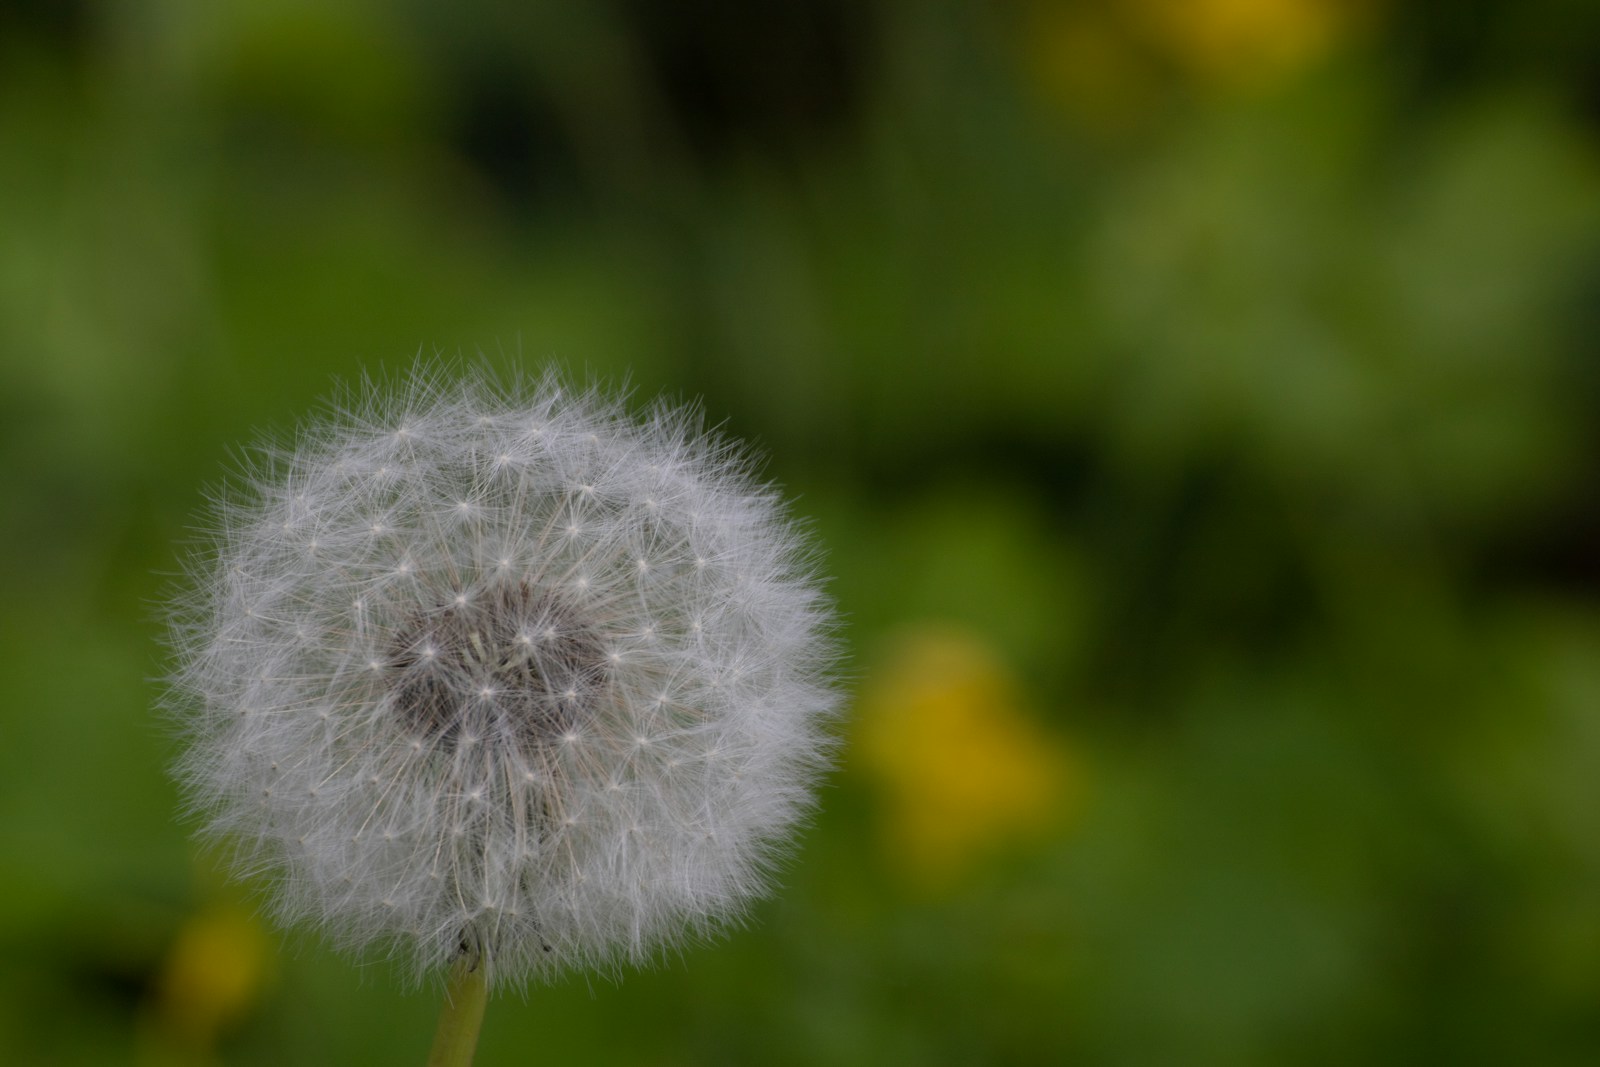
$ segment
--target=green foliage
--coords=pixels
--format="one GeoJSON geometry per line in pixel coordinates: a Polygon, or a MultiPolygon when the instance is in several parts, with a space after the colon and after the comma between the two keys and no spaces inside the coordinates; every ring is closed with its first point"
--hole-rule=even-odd
{"type": "Polygon", "coordinates": [[[1600,280],[1600,170],[1593,117],[1575,104],[1599,54],[1583,3],[1473,3],[1474,16],[1381,3],[1270,68],[1225,76],[1109,3],[776,5],[771,15],[690,3],[672,27],[620,1],[530,17],[519,4],[278,3],[27,6],[0,19],[0,869],[0,1062],[63,1064],[422,1062],[438,992],[407,993],[386,963],[335,958],[308,935],[267,930],[263,963],[198,921],[244,899],[191,844],[163,770],[175,748],[151,706],[163,666],[152,608],[207,484],[257,428],[285,431],[331,384],[437,349],[703,397],[710,420],[759,443],[828,546],[858,681],[869,688],[899,642],[935,626],[987,652],[1018,699],[956,711],[1026,716],[1073,769],[1045,831],[995,826],[995,849],[951,858],[955,879],[932,885],[895,865],[893,787],[851,750],[780,896],[724,940],[617,982],[580,978],[491,1004],[478,1062],[693,1063],[1593,1063],[1600,1047],[1600,538],[1595,329],[1600,280]],[[216,1003],[183,994],[181,967],[216,967],[216,1003]]]}

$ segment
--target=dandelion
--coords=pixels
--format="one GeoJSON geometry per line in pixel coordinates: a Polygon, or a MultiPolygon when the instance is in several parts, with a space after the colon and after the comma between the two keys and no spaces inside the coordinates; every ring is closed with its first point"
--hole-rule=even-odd
{"type": "MultiPolygon", "coordinates": [[[[190,568],[192,587],[174,610],[172,699],[189,743],[178,774],[208,833],[234,841],[242,874],[272,874],[279,918],[314,923],[353,952],[376,948],[407,960],[418,977],[452,968],[451,998],[480,1013],[488,987],[548,978],[569,967],[613,968],[710,932],[763,891],[786,834],[811,806],[811,784],[829,756],[831,613],[815,582],[806,541],[738,449],[702,431],[696,415],[659,402],[639,421],[599,390],[571,391],[555,375],[502,387],[479,373],[454,386],[421,369],[392,389],[366,384],[286,448],[267,448],[214,506],[212,539],[190,568]]],[[[477,1031],[447,1010],[440,1037],[452,1026],[477,1031]]]]}

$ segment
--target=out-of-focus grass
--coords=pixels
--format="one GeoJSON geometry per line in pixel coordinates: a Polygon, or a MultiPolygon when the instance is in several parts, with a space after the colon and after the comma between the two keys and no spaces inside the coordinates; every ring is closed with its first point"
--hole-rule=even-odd
{"type": "Polygon", "coordinates": [[[1593,1062],[1600,988],[1600,593],[1594,301],[1600,280],[1600,185],[1592,104],[1600,16],[1564,1],[1438,6],[1285,0],[676,6],[670,20],[631,2],[531,15],[513,6],[272,3],[26,6],[0,15],[0,871],[0,1061],[25,1064],[415,1062],[428,1039],[437,991],[405,991],[385,962],[337,959],[309,932],[272,931],[189,839],[164,771],[175,745],[153,706],[162,667],[156,606],[206,486],[259,430],[286,433],[331,385],[438,350],[700,396],[711,420],[760,445],[827,547],[861,714],[780,893],[727,938],[619,982],[581,977],[492,1005],[479,1062],[1035,1063],[1593,1062]]]}

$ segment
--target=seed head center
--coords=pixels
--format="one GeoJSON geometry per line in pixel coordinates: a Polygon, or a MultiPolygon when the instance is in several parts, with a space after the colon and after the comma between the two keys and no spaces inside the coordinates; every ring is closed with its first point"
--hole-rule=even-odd
{"type": "Polygon", "coordinates": [[[470,737],[510,746],[532,756],[593,717],[606,681],[606,657],[594,632],[568,604],[525,581],[512,581],[469,598],[459,595],[418,611],[397,632],[384,667],[388,704],[399,725],[413,736],[452,750],[470,737]]]}

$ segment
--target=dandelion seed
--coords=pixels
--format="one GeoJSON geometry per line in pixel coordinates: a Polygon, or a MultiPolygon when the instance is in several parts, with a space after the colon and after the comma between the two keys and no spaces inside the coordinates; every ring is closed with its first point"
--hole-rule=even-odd
{"type": "Polygon", "coordinates": [[[270,450],[215,510],[213,547],[190,568],[194,587],[174,609],[172,703],[190,742],[178,773],[208,832],[238,842],[242,871],[276,870],[275,908],[281,919],[316,922],[343,948],[397,951],[421,977],[467,960],[488,985],[543,979],[571,967],[611,968],[710,932],[758,895],[830,756],[832,623],[807,562],[807,546],[770,490],[749,480],[748,463],[725,443],[702,435],[696,416],[659,404],[640,422],[598,391],[569,392],[555,376],[504,389],[475,376],[455,387],[422,370],[394,391],[366,386],[346,413],[308,426],[291,449],[270,450]],[[693,560],[693,568],[653,564],[638,554],[642,544],[659,560],[693,560]],[[441,522],[453,508],[472,522],[441,522]],[[683,765],[715,773],[671,773],[683,765]]]}

